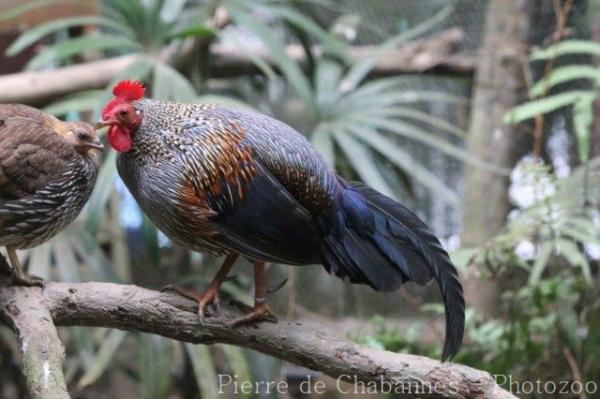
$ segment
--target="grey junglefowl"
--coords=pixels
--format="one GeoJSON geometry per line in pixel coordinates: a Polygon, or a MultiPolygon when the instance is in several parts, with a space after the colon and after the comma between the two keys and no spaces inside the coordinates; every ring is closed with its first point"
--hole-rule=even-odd
{"type": "Polygon", "coordinates": [[[365,284],[378,291],[394,291],[407,281],[424,284],[435,278],[440,288],[446,310],[446,335],[442,358],[446,360],[457,352],[462,341],[464,326],[464,302],[462,288],[455,268],[438,240],[418,217],[399,203],[360,183],[345,180],[336,174],[302,135],[284,123],[257,113],[210,105],[184,104],[143,98],[145,89],[141,83],[134,81],[121,81],[113,89],[114,98],[104,106],[100,126],[109,126],[108,141],[118,151],[117,168],[122,179],[145,213],[173,241],[190,249],[214,255],[226,255],[225,261],[206,291],[201,293],[177,287],[170,287],[182,295],[197,301],[199,317],[204,318],[209,304],[218,305],[218,290],[239,255],[254,263],[255,287],[255,303],[251,313],[232,321],[232,325],[275,318],[266,303],[265,262],[293,265],[322,264],[328,272],[353,283],[365,284]]]}
{"type": "MultiPolygon", "coordinates": [[[[42,285],[42,279],[24,274],[15,250],[34,247],[46,242],[75,219],[90,196],[96,180],[99,165],[98,152],[103,146],[96,136],[94,127],[84,122],[64,122],[51,115],[25,105],[13,104],[0,104],[0,246],[5,246],[12,269],[10,283],[20,285],[42,285]]],[[[6,259],[1,259],[3,268],[7,268],[6,259]]]]}

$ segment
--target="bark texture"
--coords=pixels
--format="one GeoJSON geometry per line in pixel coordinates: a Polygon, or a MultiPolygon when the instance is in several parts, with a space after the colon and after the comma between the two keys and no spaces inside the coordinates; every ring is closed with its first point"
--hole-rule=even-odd
{"type": "MultiPolygon", "coordinates": [[[[482,47],[479,51],[471,110],[470,134],[467,145],[469,152],[498,166],[511,169],[515,161],[515,153],[520,153],[514,146],[518,141],[516,126],[504,124],[503,119],[507,111],[525,99],[524,67],[530,46],[529,39],[532,25],[531,16],[535,6],[535,1],[523,0],[491,0],[488,7],[482,47]]],[[[468,168],[466,172],[467,184],[465,203],[465,225],[462,240],[465,246],[479,245],[495,235],[504,224],[509,208],[508,191],[509,177],[491,173],[480,168],[468,168]]]]}
{"type": "MultiPolygon", "coordinates": [[[[470,133],[467,144],[468,152],[499,167],[511,169],[522,152],[517,146],[523,133],[516,131],[516,126],[504,124],[503,119],[508,110],[525,99],[525,81],[524,70],[530,45],[529,41],[531,30],[536,26],[532,19],[538,0],[491,0],[488,5],[482,45],[479,51],[472,99],[470,133]]],[[[465,171],[466,189],[464,204],[464,227],[462,237],[462,246],[473,247],[481,245],[497,234],[504,225],[510,208],[508,193],[509,177],[492,173],[480,168],[467,167],[465,171]]],[[[476,278],[476,271],[472,271],[472,275],[465,279],[465,289],[466,301],[483,313],[493,314],[498,307],[498,289],[495,284],[483,282],[476,278]]]]}
{"type": "Polygon", "coordinates": [[[403,390],[424,397],[477,398],[514,398],[511,394],[501,389],[488,373],[457,364],[440,362],[426,357],[394,353],[360,347],[348,340],[328,334],[311,325],[295,322],[263,323],[259,325],[231,328],[227,322],[242,312],[238,305],[221,306],[220,316],[206,319],[204,323],[200,323],[196,313],[196,304],[175,294],[152,291],[135,286],[104,283],[48,283],[43,291],[39,288],[5,288],[0,290],[0,311],[5,319],[14,326],[23,342],[29,342],[23,356],[28,356],[24,370],[31,387],[32,398],[67,398],[61,372],[63,349],[52,324],[59,326],[93,326],[115,328],[158,334],[181,341],[206,344],[225,343],[253,349],[324,373],[335,378],[344,376],[364,382],[374,381],[388,383],[403,390]],[[38,393],[39,377],[55,386],[53,396],[38,393]],[[44,379],[44,357],[50,354],[50,378],[44,379]],[[34,313],[28,309],[38,309],[34,313]],[[38,378],[39,369],[42,373],[38,378]]]}
{"type": "Polygon", "coordinates": [[[0,292],[2,299],[2,316],[5,321],[17,334],[20,350],[22,354],[22,371],[25,377],[28,392],[32,399],[69,399],[63,372],[63,363],[65,356],[64,347],[59,338],[50,313],[40,289],[3,288],[0,292]]]}

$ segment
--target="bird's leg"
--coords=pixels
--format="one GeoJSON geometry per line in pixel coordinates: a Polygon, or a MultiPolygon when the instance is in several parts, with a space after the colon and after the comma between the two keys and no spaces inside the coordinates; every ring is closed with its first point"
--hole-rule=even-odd
{"type": "Polygon", "coordinates": [[[267,304],[266,299],[267,289],[265,283],[265,262],[254,262],[255,286],[255,297],[254,306],[251,312],[232,321],[231,323],[232,327],[238,326],[244,324],[256,322],[267,321],[276,323],[277,319],[267,304]]]}
{"type": "Polygon", "coordinates": [[[23,272],[22,268],[14,247],[7,247],[7,252],[12,270],[12,274],[10,279],[8,285],[37,286],[44,287],[44,280],[40,277],[27,274],[23,272]]]}
{"type": "Polygon", "coordinates": [[[201,319],[205,316],[207,316],[207,305],[214,304],[216,309],[218,309],[219,301],[219,290],[221,285],[226,279],[229,272],[235,263],[239,255],[237,254],[232,254],[227,256],[217,273],[205,291],[201,293],[196,291],[171,285],[165,287],[160,291],[171,290],[189,299],[196,301],[198,304],[198,314],[201,319]]]}
{"type": "Polygon", "coordinates": [[[4,256],[0,254],[0,272],[8,277],[12,276],[12,272],[13,270],[4,256]]]}

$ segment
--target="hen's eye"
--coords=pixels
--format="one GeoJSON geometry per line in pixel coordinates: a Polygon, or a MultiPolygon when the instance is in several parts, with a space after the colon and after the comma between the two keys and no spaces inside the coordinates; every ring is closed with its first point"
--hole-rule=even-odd
{"type": "Polygon", "coordinates": [[[77,135],[78,140],[83,141],[89,141],[91,140],[91,136],[86,132],[78,132],[77,135]]]}
{"type": "Polygon", "coordinates": [[[128,113],[126,110],[123,110],[119,111],[118,115],[121,117],[125,117],[129,114],[128,113]]]}

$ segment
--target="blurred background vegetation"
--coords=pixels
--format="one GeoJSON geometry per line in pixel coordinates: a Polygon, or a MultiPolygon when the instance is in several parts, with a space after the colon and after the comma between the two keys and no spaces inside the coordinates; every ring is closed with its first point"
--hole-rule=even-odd
{"type": "MultiPolygon", "coordinates": [[[[600,132],[599,113],[600,0],[491,0],[487,1],[441,0],[84,0],[0,0],[0,103],[20,96],[6,91],[2,79],[22,76],[17,73],[58,70],[78,63],[89,70],[89,80],[65,82],[69,89],[25,101],[64,118],[96,120],[114,82],[124,78],[144,80],[152,97],[189,102],[210,102],[252,108],[284,121],[306,135],[327,160],[346,178],[361,180],[419,212],[451,252],[465,282],[468,309],[466,340],[455,361],[498,374],[511,374],[513,380],[600,381],[600,213],[600,132]],[[105,61],[123,64],[118,73],[104,81],[96,75],[105,61]]],[[[95,328],[72,328],[60,332],[67,349],[66,374],[73,398],[216,398],[218,373],[236,374],[240,380],[288,380],[293,387],[307,371],[260,354],[225,345],[195,346],[143,334],[95,328]]],[[[220,261],[174,246],[143,216],[115,173],[115,153],[107,150],[95,192],[78,221],[46,245],[22,254],[32,274],[63,281],[110,281],[156,288],[175,282],[201,288],[210,280],[220,261]]],[[[436,289],[411,287],[387,296],[328,277],[321,267],[295,268],[271,265],[267,281],[289,281],[270,301],[283,318],[311,319],[369,346],[439,357],[443,335],[443,312],[436,289]]],[[[17,367],[18,349],[10,331],[2,326],[0,333],[0,398],[23,398],[26,393],[17,367]]],[[[228,296],[250,302],[251,279],[242,261],[224,289],[228,296]]]]}

